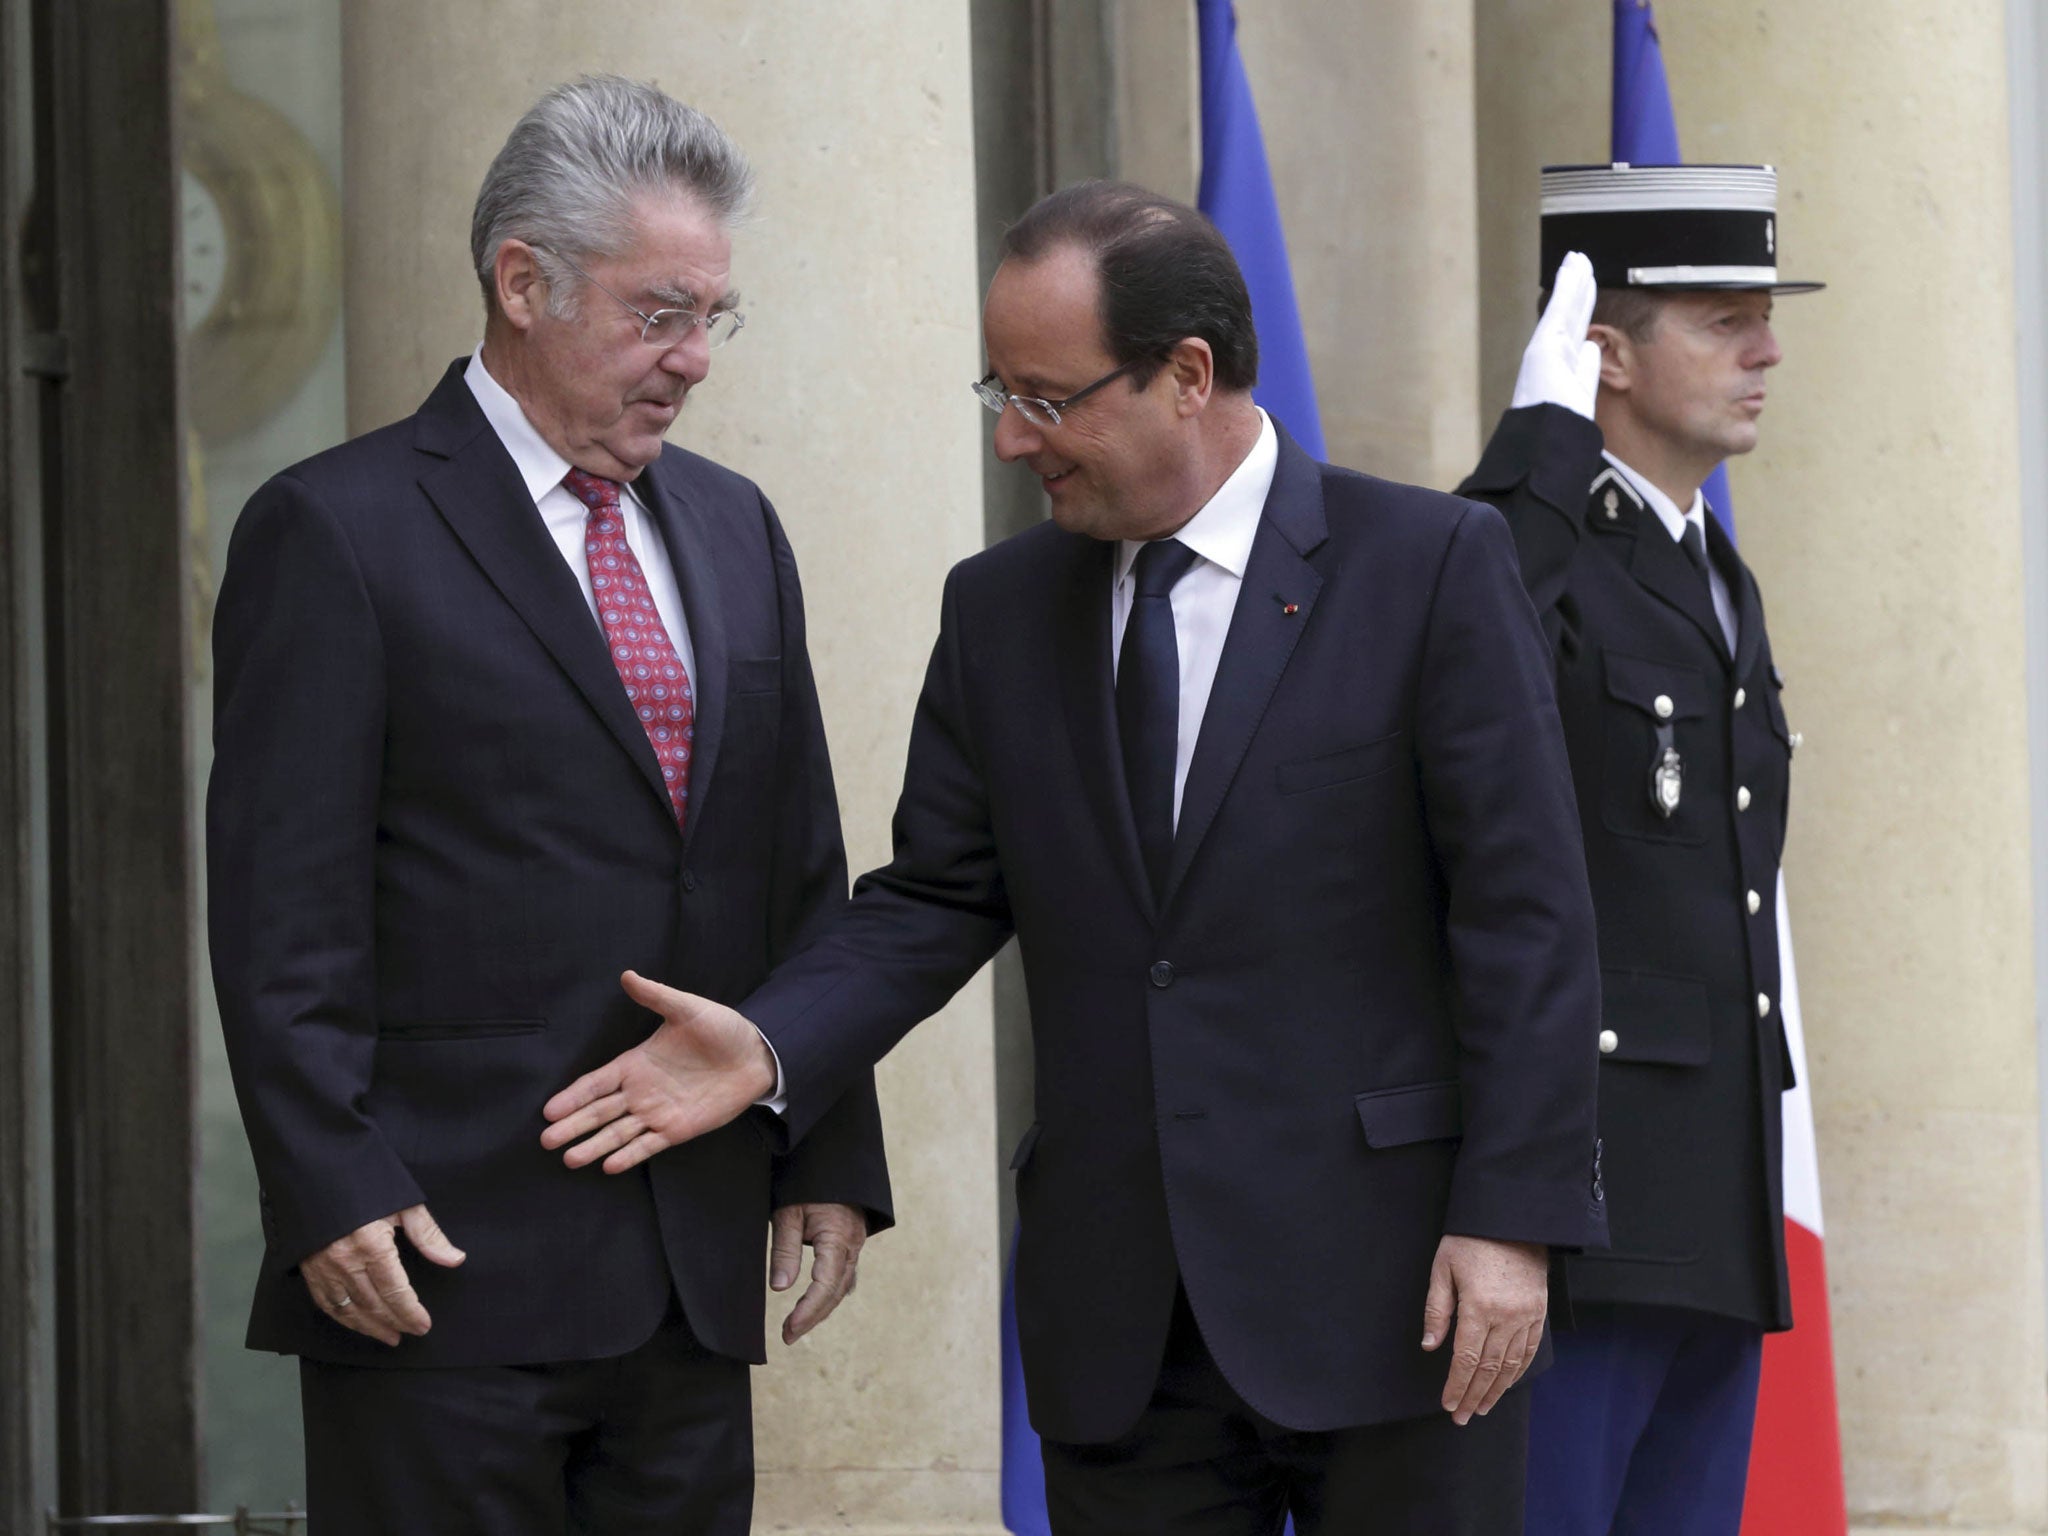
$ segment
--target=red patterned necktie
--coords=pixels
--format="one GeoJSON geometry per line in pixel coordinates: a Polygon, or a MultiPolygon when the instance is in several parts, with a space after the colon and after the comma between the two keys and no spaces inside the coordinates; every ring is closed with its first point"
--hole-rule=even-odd
{"type": "Polygon", "coordinates": [[[586,557],[597,610],[614,665],[658,760],[679,827],[685,825],[693,727],[693,696],[689,677],[662,623],[640,565],[626,539],[619,482],[571,468],[563,485],[589,508],[585,537],[586,557]]]}

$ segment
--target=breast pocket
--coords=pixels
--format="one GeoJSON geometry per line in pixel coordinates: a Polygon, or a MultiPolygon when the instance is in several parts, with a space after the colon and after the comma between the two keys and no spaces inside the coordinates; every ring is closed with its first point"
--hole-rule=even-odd
{"type": "Polygon", "coordinates": [[[1348,783],[1381,774],[1406,759],[1406,732],[1395,733],[1352,747],[1280,764],[1276,770],[1277,791],[1284,795],[1298,794],[1348,783]]]}
{"type": "Polygon", "coordinates": [[[1622,836],[1682,845],[1703,843],[1707,830],[1702,812],[1714,788],[1703,779],[1715,756],[1707,733],[1719,726],[1710,705],[1713,695],[1706,672],[1684,664],[1635,657],[1610,650],[1603,655],[1605,686],[1602,821],[1607,830],[1622,836]]]}

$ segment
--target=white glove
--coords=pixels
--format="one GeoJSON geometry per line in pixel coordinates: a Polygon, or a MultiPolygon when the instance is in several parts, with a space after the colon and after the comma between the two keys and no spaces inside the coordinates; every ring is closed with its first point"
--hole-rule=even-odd
{"type": "Polygon", "coordinates": [[[1597,295],[1597,286],[1589,259],[1583,253],[1571,252],[1561,262],[1548,303],[1525,349],[1513,394],[1511,408],[1547,403],[1561,405],[1590,420],[1594,418],[1601,363],[1600,346],[1588,339],[1588,330],[1597,295]]]}

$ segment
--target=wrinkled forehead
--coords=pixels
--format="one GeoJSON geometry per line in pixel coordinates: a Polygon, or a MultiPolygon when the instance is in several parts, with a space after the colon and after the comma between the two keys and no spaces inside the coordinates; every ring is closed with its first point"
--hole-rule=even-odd
{"type": "Polygon", "coordinates": [[[989,362],[998,371],[1056,369],[1107,359],[1100,304],[1100,275],[1092,256],[1077,246],[1061,245],[1035,258],[1007,257],[993,276],[983,307],[983,338],[989,362]]]}

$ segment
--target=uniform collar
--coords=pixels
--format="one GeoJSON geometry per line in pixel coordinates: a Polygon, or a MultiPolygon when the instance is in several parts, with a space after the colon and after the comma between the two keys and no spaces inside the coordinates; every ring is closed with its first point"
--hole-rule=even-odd
{"type": "Polygon", "coordinates": [[[1674,541],[1682,541],[1686,524],[1691,523],[1699,527],[1703,540],[1705,536],[1703,491],[1696,489],[1690,509],[1682,513],[1671,498],[1647,479],[1611,452],[1603,449],[1603,457],[1626,481],[1630,489],[1656,513],[1674,541]]]}

